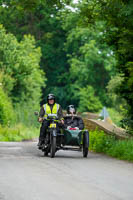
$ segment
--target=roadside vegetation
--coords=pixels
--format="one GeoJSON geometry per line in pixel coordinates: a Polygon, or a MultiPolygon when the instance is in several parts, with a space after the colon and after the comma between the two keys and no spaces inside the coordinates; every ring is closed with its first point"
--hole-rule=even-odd
{"type": "Polygon", "coordinates": [[[132,161],[133,163],[133,138],[131,141],[130,139],[124,140],[119,140],[114,136],[110,136],[106,134],[102,131],[94,130],[96,131],[90,131],[90,145],[89,150],[95,152],[100,153],[104,153],[110,156],[123,160],[132,161]]]}
{"type": "Polygon", "coordinates": [[[107,108],[107,110],[109,114],[111,120],[113,124],[114,124],[119,127],[121,127],[121,122],[122,124],[121,120],[123,119],[123,117],[122,113],[121,113],[115,109],[113,108],[107,108]]]}
{"type": "MultiPolygon", "coordinates": [[[[57,96],[56,101],[61,104],[64,110],[70,104],[74,104],[79,112],[88,112],[99,113],[101,109],[105,106],[109,112],[113,123],[126,129],[133,135],[133,39],[133,1],[117,0],[102,0],[98,1],[94,0],[84,0],[74,4],[72,0],[56,0],[52,1],[48,0],[43,1],[27,0],[22,1],[4,0],[0,2],[0,141],[19,141],[38,136],[39,126],[33,112],[39,109],[46,100],[47,93],[53,93],[57,96]]],[[[132,160],[132,141],[118,141],[113,138],[108,137],[101,133],[94,132],[90,146],[91,150],[104,152],[110,155],[124,159],[132,160]]]]}
{"type": "Polygon", "coordinates": [[[1,42],[0,51],[0,141],[20,141],[23,139],[31,139],[36,133],[36,129],[38,125],[37,120],[34,115],[34,111],[39,108],[39,104],[41,100],[41,87],[45,85],[45,80],[46,80],[44,72],[40,68],[39,64],[40,60],[41,52],[39,47],[36,47],[34,38],[31,36],[24,36],[21,42],[18,42],[16,38],[13,34],[7,33],[4,27],[0,24],[0,44],[1,42]]]}
{"type": "Polygon", "coordinates": [[[33,127],[27,127],[22,124],[17,124],[16,126],[10,127],[4,127],[0,126],[0,141],[7,141],[10,142],[8,141],[20,142],[18,141],[32,140],[33,138],[37,138],[39,133],[39,129],[35,127],[31,126],[33,127]]]}

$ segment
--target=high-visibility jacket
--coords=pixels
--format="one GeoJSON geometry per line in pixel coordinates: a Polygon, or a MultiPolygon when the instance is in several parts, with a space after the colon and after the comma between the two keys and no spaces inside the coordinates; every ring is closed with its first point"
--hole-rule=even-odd
{"type": "Polygon", "coordinates": [[[44,104],[43,107],[45,112],[44,117],[46,120],[49,113],[50,114],[57,114],[59,109],[59,104],[54,103],[56,104],[53,105],[52,112],[49,104],[44,104]]]}

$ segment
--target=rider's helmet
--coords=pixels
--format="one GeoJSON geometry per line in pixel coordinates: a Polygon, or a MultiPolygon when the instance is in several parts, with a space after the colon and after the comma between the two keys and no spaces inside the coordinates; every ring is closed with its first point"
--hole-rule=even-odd
{"type": "Polygon", "coordinates": [[[76,114],[76,110],[74,105],[69,105],[67,108],[67,114],[76,114]]]}
{"type": "Polygon", "coordinates": [[[47,104],[49,100],[54,100],[54,104],[55,102],[55,95],[53,94],[48,94],[47,97],[47,104]]]}

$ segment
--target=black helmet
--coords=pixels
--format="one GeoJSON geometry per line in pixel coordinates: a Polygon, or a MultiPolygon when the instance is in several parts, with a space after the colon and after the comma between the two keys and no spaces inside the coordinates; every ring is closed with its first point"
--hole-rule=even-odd
{"type": "Polygon", "coordinates": [[[48,101],[48,100],[52,100],[53,99],[55,103],[55,95],[53,94],[48,94],[47,97],[47,103],[48,101]]]}
{"type": "Polygon", "coordinates": [[[74,105],[69,105],[67,108],[67,113],[69,114],[73,114],[71,113],[76,114],[76,110],[74,105]]]}

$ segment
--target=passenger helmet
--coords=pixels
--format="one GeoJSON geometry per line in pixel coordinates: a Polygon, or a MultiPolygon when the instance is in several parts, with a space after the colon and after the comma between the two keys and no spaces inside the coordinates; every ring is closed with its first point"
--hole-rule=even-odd
{"type": "Polygon", "coordinates": [[[74,105],[69,105],[67,108],[67,113],[70,114],[76,114],[76,110],[74,105]]]}
{"type": "Polygon", "coordinates": [[[48,94],[47,97],[47,103],[48,101],[48,100],[52,100],[53,99],[55,103],[55,95],[53,94],[48,94]]]}

